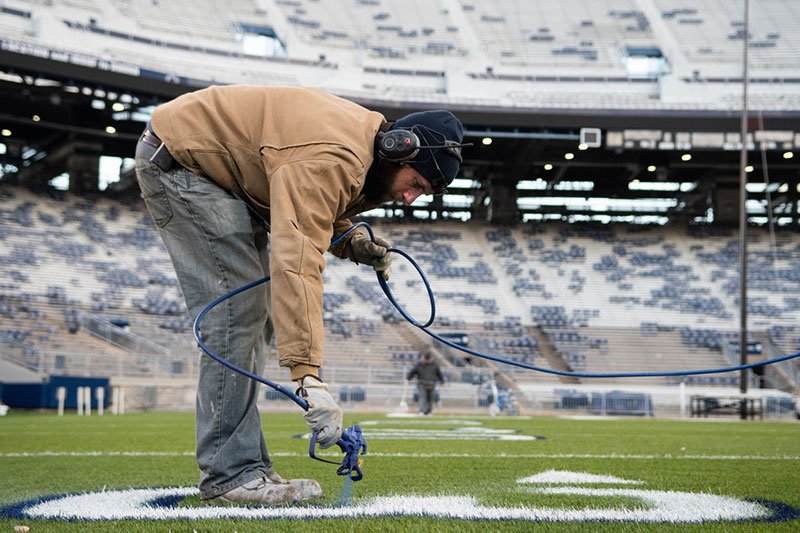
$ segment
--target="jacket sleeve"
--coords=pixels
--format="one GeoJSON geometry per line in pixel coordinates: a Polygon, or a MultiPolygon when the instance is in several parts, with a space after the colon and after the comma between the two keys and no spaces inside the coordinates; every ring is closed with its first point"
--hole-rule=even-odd
{"type": "MultiPolygon", "coordinates": [[[[330,252],[341,259],[348,259],[357,264],[350,242],[357,232],[367,237],[367,231],[362,229],[357,229],[351,233],[344,239],[334,247],[330,247],[330,252]]],[[[354,225],[349,218],[343,218],[338,220],[334,224],[334,239],[341,235],[354,225]]],[[[359,213],[379,207],[382,203],[368,203],[361,201],[354,207],[349,208],[348,213],[359,213]]]]}
{"type": "Polygon", "coordinates": [[[407,380],[410,380],[417,376],[418,376],[418,367],[416,364],[408,373],[406,377],[407,380]]]}
{"type": "Polygon", "coordinates": [[[322,311],[323,293],[322,272],[325,266],[324,253],[330,245],[336,213],[343,210],[351,193],[351,178],[341,166],[330,160],[320,159],[288,163],[275,170],[270,177],[270,263],[272,314],[281,367],[290,367],[292,380],[308,374],[317,375],[323,359],[323,330],[322,311]]]}
{"type": "MultiPolygon", "coordinates": [[[[330,252],[337,257],[341,259],[349,259],[354,262],[354,258],[350,241],[354,237],[356,233],[360,233],[360,228],[352,232],[339,243],[335,246],[330,248],[330,252]]],[[[348,219],[344,219],[338,220],[334,223],[334,230],[333,237],[334,239],[341,235],[353,226],[353,223],[348,219]]]]}
{"type": "Polygon", "coordinates": [[[443,374],[442,374],[440,366],[437,364],[436,369],[436,376],[438,380],[440,383],[444,383],[444,381],[443,374]]]}

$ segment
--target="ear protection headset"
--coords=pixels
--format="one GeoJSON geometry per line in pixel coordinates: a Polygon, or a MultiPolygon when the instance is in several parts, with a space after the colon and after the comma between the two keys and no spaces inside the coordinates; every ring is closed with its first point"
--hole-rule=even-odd
{"type": "Polygon", "coordinates": [[[422,145],[418,135],[411,130],[405,129],[396,129],[385,132],[379,132],[377,135],[377,141],[378,153],[381,158],[394,162],[401,163],[414,159],[418,154],[421,149],[442,149],[448,154],[458,159],[459,163],[463,162],[461,154],[461,147],[473,145],[470,143],[459,143],[445,139],[441,145],[422,145]]]}

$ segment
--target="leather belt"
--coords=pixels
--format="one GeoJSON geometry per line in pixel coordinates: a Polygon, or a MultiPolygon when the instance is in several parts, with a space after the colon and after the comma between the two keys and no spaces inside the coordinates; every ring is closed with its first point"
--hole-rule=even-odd
{"type": "Polygon", "coordinates": [[[148,120],[145,130],[141,136],[140,141],[153,147],[156,148],[156,152],[151,156],[150,161],[157,166],[165,173],[180,165],[169,152],[166,146],[156,134],[148,120]]]}
{"type": "Polygon", "coordinates": [[[155,134],[149,121],[148,122],[145,129],[141,137],[141,141],[147,144],[156,148],[160,147],[162,143],[159,137],[155,134]]]}

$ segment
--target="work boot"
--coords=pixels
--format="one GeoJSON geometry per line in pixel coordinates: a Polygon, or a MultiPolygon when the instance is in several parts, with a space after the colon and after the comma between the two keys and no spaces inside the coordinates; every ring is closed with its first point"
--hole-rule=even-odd
{"type": "Polygon", "coordinates": [[[319,499],[322,495],[322,490],[318,482],[312,479],[292,479],[287,481],[275,471],[272,471],[266,475],[271,481],[285,484],[287,483],[296,488],[300,492],[301,496],[300,501],[312,499],[319,499]]]}
{"type": "Polygon", "coordinates": [[[272,506],[319,498],[322,494],[321,488],[317,481],[310,479],[297,479],[288,481],[273,471],[229,491],[212,499],[211,501],[227,503],[251,503],[272,506]]]}
{"type": "Polygon", "coordinates": [[[293,487],[296,488],[300,495],[300,501],[319,499],[322,495],[322,491],[321,487],[317,481],[312,479],[292,479],[287,482],[293,487]]]}

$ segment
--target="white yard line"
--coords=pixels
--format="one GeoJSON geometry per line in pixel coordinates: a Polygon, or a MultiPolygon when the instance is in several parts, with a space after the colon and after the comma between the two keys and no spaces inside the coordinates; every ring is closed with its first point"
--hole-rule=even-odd
{"type": "MultiPolygon", "coordinates": [[[[470,453],[407,453],[403,452],[393,453],[370,452],[364,457],[433,458],[494,458],[517,459],[595,459],[648,460],[656,459],[679,460],[719,460],[726,461],[749,460],[765,460],[800,461],[800,456],[777,455],[773,456],[745,455],[683,455],[661,454],[517,454],[495,453],[480,454],[470,453]]],[[[193,457],[195,453],[189,451],[177,452],[100,451],[73,452],[59,451],[43,451],[41,452],[16,452],[0,453],[0,458],[29,457],[112,457],[116,456],[125,457],[169,457],[184,456],[193,457]]],[[[307,457],[307,454],[298,452],[271,452],[270,456],[281,457],[307,457]]],[[[336,453],[323,453],[319,456],[337,457],[341,455],[336,453]]]]}

